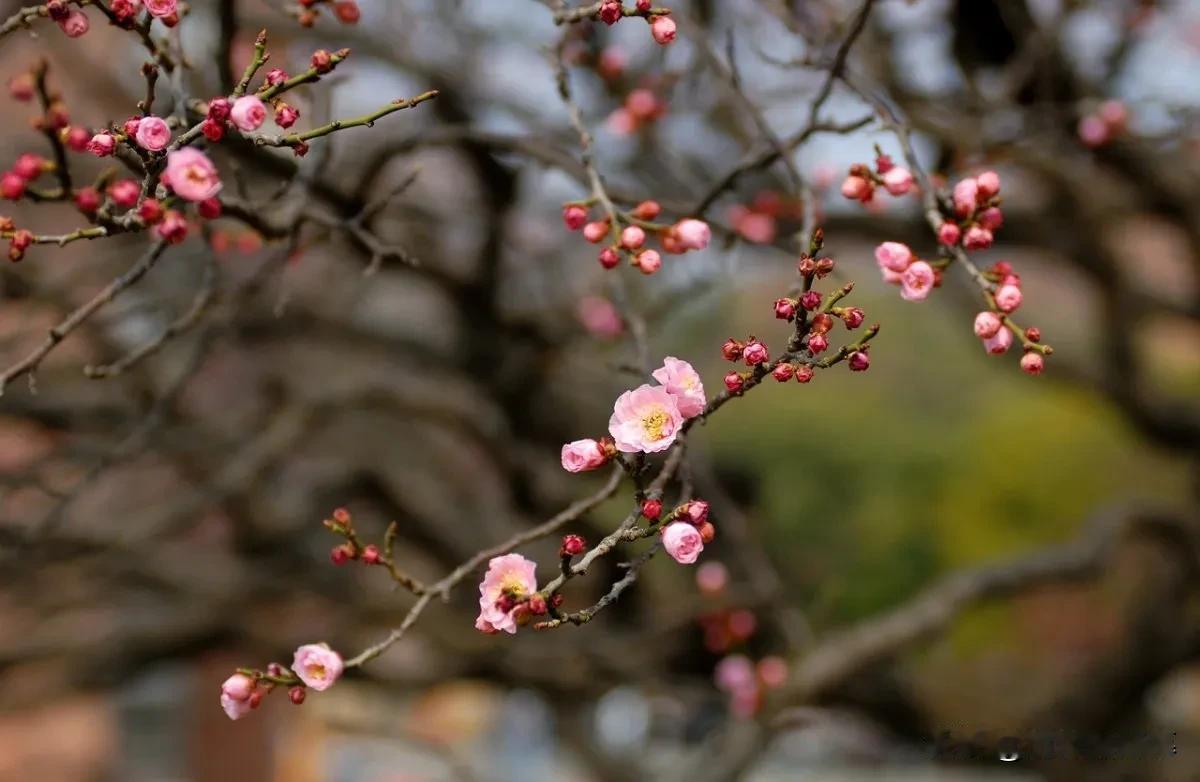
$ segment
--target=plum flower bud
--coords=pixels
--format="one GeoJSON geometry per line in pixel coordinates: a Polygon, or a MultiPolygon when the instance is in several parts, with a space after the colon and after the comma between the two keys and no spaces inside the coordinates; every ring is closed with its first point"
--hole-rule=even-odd
{"type": "Polygon", "coordinates": [[[205,138],[214,143],[221,141],[225,135],[225,123],[210,119],[206,119],[201,124],[201,131],[205,138]]]}
{"type": "Polygon", "coordinates": [[[876,158],[876,170],[881,176],[891,171],[896,166],[890,156],[886,154],[879,154],[876,158]]]}
{"type": "Polygon", "coordinates": [[[913,175],[908,169],[901,167],[894,167],[887,171],[882,178],[885,189],[893,196],[901,196],[906,194],[912,190],[913,184],[913,175]]]}
{"type": "Polygon", "coordinates": [[[696,526],[696,528],[700,535],[702,543],[706,545],[712,542],[715,538],[715,526],[710,522],[706,521],[696,526]]]}
{"type": "Polygon", "coordinates": [[[650,249],[640,252],[635,258],[634,263],[642,273],[648,275],[653,274],[661,268],[662,264],[661,255],[655,250],[650,249]]]}
{"type": "Polygon", "coordinates": [[[820,307],[822,296],[818,291],[809,290],[802,294],[799,301],[801,306],[806,310],[813,311],[820,307]]]}
{"type": "Polygon", "coordinates": [[[772,377],[779,382],[786,382],[792,379],[795,372],[795,368],[792,364],[786,363],[779,363],[772,371],[772,377]]]}
{"type": "Polygon", "coordinates": [[[1087,115],[1080,120],[1077,129],[1077,134],[1083,144],[1088,147],[1095,148],[1102,146],[1110,140],[1110,129],[1103,119],[1095,115],[1087,115]]]}
{"type": "Polygon", "coordinates": [[[638,204],[631,212],[632,216],[638,219],[645,220],[654,220],[661,212],[661,207],[659,203],[653,200],[647,200],[638,204]]]}
{"type": "Polygon", "coordinates": [[[598,258],[601,265],[606,269],[614,269],[620,262],[620,256],[612,247],[606,247],[599,253],[598,258]]]}
{"type": "Polygon", "coordinates": [[[637,226],[628,226],[622,231],[621,238],[621,246],[630,250],[635,250],[641,247],[644,243],[646,238],[645,231],[641,228],[637,226]]]}
{"type": "Polygon", "coordinates": [[[751,340],[743,349],[742,354],[742,358],[748,366],[754,366],[768,361],[769,357],[767,348],[763,343],[757,340],[751,340]]]}
{"type": "Polygon", "coordinates": [[[1041,339],[1041,333],[1039,327],[1031,326],[1025,330],[1025,338],[1031,342],[1038,343],[1041,339]]]}
{"type": "Polygon", "coordinates": [[[1042,355],[1035,351],[1029,351],[1023,355],[1020,362],[1020,366],[1023,372],[1032,376],[1036,376],[1041,374],[1044,368],[1044,360],[1042,355]]]}
{"type": "Polygon", "coordinates": [[[988,230],[993,232],[999,229],[1003,223],[1003,214],[999,207],[989,207],[980,212],[977,218],[979,225],[988,230]]]}
{"type": "Polygon", "coordinates": [[[178,13],[177,0],[144,0],[144,4],[147,10],[150,15],[162,19],[178,13]]]}
{"type": "Polygon", "coordinates": [[[711,595],[720,593],[728,584],[728,571],[724,565],[715,561],[710,561],[701,565],[696,572],[696,583],[701,592],[711,595]]]}
{"type": "Polygon", "coordinates": [[[638,11],[642,13],[646,13],[650,11],[652,6],[651,0],[636,0],[635,6],[638,11]]]}
{"type": "Polygon", "coordinates": [[[26,153],[18,157],[13,166],[12,171],[26,181],[31,181],[37,178],[43,172],[46,160],[36,154],[26,153]]]}
{"type": "Polygon", "coordinates": [[[367,565],[373,565],[378,564],[381,560],[381,555],[377,546],[373,544],[368,544],[363,549],[361,556],[361,561],[367,565]]]}
{"type": "Polygon", "coordinates": [[[596,296],[585,296],[580,300],[577,311],[578,318],[586,330],[594,336],[605,339],[611,339],[623,333],[625,325],[619,312],[613,303],[607,298],[596,296]]]}
{"type": "Polygon", "coordinates": [[[774,312],[777,319],[785,320],[790,322],[794,319],[796,311],[796,300],[785,298],[776,299],[774,306],[774,312]]]}
{"type": "Polygon", "coordinates": [[[810,353],[815,356],[820,354],[827,350],[829,346],[828,338],[823,334],[811,334],[808,340],[807,346],[810,353]]]}
{"type": "Polygon", "coordinates": [[[311,59],[311,67],[318,73],[326,73],[333,69],[332,55],[327,50],[319,49],[312,54],[311,59]]]}
{"type": "Polygon", "coordinates": [[[295,652],[292,669],[306,686],[319,692],[327,689],[335,683],[344,670],[344,664],[340,655],[325,644],[308,644],[300,647],[295,652]]]}
{"type": "Polygon", "coordinates": [[[8,200],[18,200],[24,195],[26,186],[26,180],[14,172],[10,171],[0,176],[0,196],[8,200]]]}
{"type": "Polygon", "coordinates": [[[915,261],[903,272],[901,280],[901,297],[909,301],[918,301],[927,298],[935,282],[935,274],[933,269],[926,261],[915,261]]]}
{"type": "Polygon", "coordinates": [[[212,99],[208,104],[206,117],[215,122],[223,122],[229,118],[232,108],[231,102],[227,98],[221,97],[212,99]]]}
{"type": "Polygon", "coordinates": [[[973,178],[967,178],[958,182],[953,189],[953,200],[956,213],[963,217],[967,217],[973,213],[977,204],[979,191],[977,181],[973,178]]]}
{"type": "Polygon", "coordinates": [[[569,204],[563,207],[562,215],[564,223],[568,230],[575,231],[580,230],[587,223],[588,213],[584,207],[576,204],[569,204]]]}
{"type": "Polygon", "coordinates": [[[721,350],[723,358],[728,361],[736,361],[740,359],[745,345],[739,341],[729,337],[723,344],[721,350]]]}
{"type": "Polygon", "coordinates": [[[574,441],[563,445],[561,451],[561,461],[563,468],[569,472],[576,473],[597,469],[607,463],[608,455],[598,441],[589,438],[574,441]]]}
{"type": "Polygon", "coordinates": [[[661,500],[657,499],[645,499],[641,505],[641,515],[650,520],[656,520],[660,518],[663,506],[661,500]]]}
{"type": "Polygon", "coordinates": [[[136,132],[136,140],[139,146],[149,151],[156,152],[165,149],[171,140],[171,132],[165,120],[159,117],[150,115],[142,118],[138,124],[136,132]]]}
{"type": "Polygon", "coordinates": [[[711,230],[707,223],[703,221],[689,218],[676,223],[674,227],[674,232],[681,246],[687,250],[701,250],[707,247],[711,239],[711,230]]]}
{"type": "Polygon", "coordinates": [[[138,217],[147,225],[151,225],[157,223],[162,219],[164,212],[162,205],[158,200],[151,198],[146,198],[138,208],[138,217]]]}
{"type": "Polygon", "coordinates": [[[110,156],[114,152],[116,145],[115,137],[111,134],[106,132],[102,132],[94,135],[87,145],[87,151],[98,157],[110,156]]]}
{"type": "Polygon", "coordinates": [[[870,181],[863,177],[851,175],[844,180],[841,186],[841,192],[844,197],[851,200],[857,200],[865,203],[871,200],[874,189],[874,185],[870,181]]]}
{"type": "Polygon", "coordinates": [[[127,138],[132,140],[136,138],[139,126],[142,118],[139,116],[134,116],[126,119],[122,124],[122,131],[127,138]]]}
{"type": "Polygon", "coordinates": [[[288,73],[282,69],[278,68],[272,68],[266,73],[265,82],[268,86],[278,86],[284,83],[290,78],[288,73]]]}
{"type": "Polygon", "coordinates": [[[997,195],[1000,190],[1000,179],[997,173],[993,171],[987,171],[978,175],[975,179],[977,185],[978,197],[980,201],[985,201],[997,195]]]}
{"type": "Polygon", "coordinates": [[[306,698],[306,688],[300,686],[296,686],[289,689],[288,693],[289,701],[295,705],[302,705],[306,698]]]}
{"type": "Polygon", "coordinates": [[[560,557],[572,557],[580,555],[587,550],[587,544],[583,537],[576,534],[568,534],[563,536],[560,547],[560,557]]]}
{"type": "Polygon", "coordinates": [[[252,709],[250,702],[252,696],[255,692],[255,683],[253,679],[242,674],[235,674],[227,679],[222,685],[220,699],[221,705],[228,717],[232,720],[237,720],[249,713],[252,709]]]}
{"type": "Polygon", "coordinates": [[[699,531],[692,524],[681,522],[674,522],[665,527],[662,538],[664,547],[668,554],[680,564],[691,564],[695,562],[705,547],[699,531]]]}
{"type": "Polygon", "coordinates": [[[241,132],[251,132],[258,129],[265,122],[267,114],[266,108],[261,99],[253,95],[247,95],[239,98],[234,102],[230,112],[230,120],[241,132]]]}
{"type": "Polygon", "coordinates": [[[87,16],[81,10],[72,10],[66,17],[58,22],[61,30],[70,38],[77,38],[82,36],[87,33],[90,28],[90,24],[87,16]]]}
{"type": "Polygon", "coordinates": [[[85,214],[91,214],[96,212],[100,207],[102,200],[101,196],[97,189],[89,186],[79,189],[74,195],[74,201],[78,209],[85,214]]]}
{"type": "Polygon", "coordinates": [[[795,377],[796,381],[800,383],[807,383],[811,381],[815,373],[812,367],[806,364],[801,364],[796,368],[795,377]]]}
{"type": "Polygon", "coordinates": [[[338,0],[334,4],[334,12],[340,22],[344,24],[355,24],[360,20],[361,14],[360,8],[354,0],[338,0]]]}
{"type": "Polygon", "coordinates": [[[860,372],[868,370],[870,365],[870,361],[869,354],[864,351],[854,351],[848,356],[847,361],[849,367],[851,371],[860,372]]]}
{"type": "Polygon", "coordinates": [[[732,393],[737,393],[744,389],[745,379],[739,372],[731,371],[724,376],[723,381],[727,389],[732,393]]]}
{"type": "Polygon", "coordinates": [[[945,221],[939,226],[938,233],[938,241],[943,245],[951,247],[955,246],[959,243],[961,236],[961,230],[957,224],[949,221],[945,221]]]}
{"type": "Polygon", "coordinates": [[[862,325],[865,320],[865,314],[861,308],[855,307],[851,307],[843,310],[841,317],[847,329],[852,330],[856,329],[862,325]]]}
{"type": "Polygon", "coordinates": [[[1010,329],[1002,328],[992,336],[984,339],[984,346],[988,353],[995,354],[1004,354],[1010,347],[1014,338],[1010,329]]]}
{"type": "Polygon", "coordinates": [[[701,500],[692,500],[681,507],[681,518],[693,524],[698,526],[708,520],[710,505],[707,501],[701,500]]]}
{"type": "Polygon", "coordinates": [[[73,126],[63,132],[63,140],[67,147],[76,152],[86,152],[92,135],[87,129],[79,126],[73,126]]]}
{"type": "Polygon", "coordinates": [[[200,202],[198,204],[197,210],[200,215],[206,219],[213,220],[219,218],[222,213],[222,204],[218,198],[214,197],[200,202]]]}
{"type": "Polygon", "coordinates": [[[174,209],[166,211],[161,221],[156,228],[156,234],[170,244],[176,244],[182,242],[186,237],[188,229],[186,220],[180,212],[174,209]]]}
{"type": "Polygon", "coordinates": [[[620,0],[604,0],[599,11],[599,19],[606,24],[611,26],[621,19],[622,13],[622,9],[620,0]]]}
{"type": "Polygon", "coordinates": [[[355,553],[351,544],[344,543],[332,548],[330,552],[330,561],[336,566],[341,566],[347,563],[355,557],[355,553]]]}
{"type": "Polygon", "coordinates": [[[653,18],[650,24],[652,35],[655,41],[659,44],[664,46],[673,42],[676,37],[676,23],[670,17],[664,16],[658,16],[653,18]]]}
{"type": "Polygon", "coordinates": [[[1003,326],[1001,319],[995,313],[988,311],[984,311],[977,314],[973,326],[975,335],[981,339],[987,339],[993,337],[1003,326]]]}
{"type": "Polygon", "coordinates": [[[966,232],[963,239],[963,245],[966,249],[973,250],[979,250],[989,248],[993,242],[993,235],[991,231],[978,225],[970,227],[966,232]]]}
{"type": "Polygon", "coordinates": [[[27,102],[32,100],[35,94],[35,83],[31,73],[23,73],[9,78],[8,85],[9,95],[14,99],[21,102],[27,102]]]}
{"type": "Polygon", "coordinates": [[[1007,314],[1015,311],[1020,305],[1022,301],[1022,293],[1020,288],[1015,285],[1009,284],[1004,284],[994,294],[997,309],[1007,314]]]}
{"type": "Polygon", "coordinates": [[[280,127],[286,129],[291,127],[295,124],[299,117],[299,111],[294,107],[284,102],[280,102],[275,106],[274,115],[274,121],[280,127]]]}
{"type": "Polygon", "coordinates": [[[603,241],[609,230],[609,224],[607,220],[595,221],[587,223],[583,228],[583,235],[586,241],[594,244],[603,241]]]}
{"type": "Polygon", "coordinates": [[[115,205],[122,207],[131,207],[137,204],[141,189],[138,182],[132,179],[123,179],[113,183],[108,189],[108,195],[115,205]]]}

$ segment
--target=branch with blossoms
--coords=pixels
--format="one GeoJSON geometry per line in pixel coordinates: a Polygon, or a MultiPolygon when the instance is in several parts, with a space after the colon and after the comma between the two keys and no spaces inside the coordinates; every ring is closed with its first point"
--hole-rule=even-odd
{"type": "MultiPolygon", "coordinates": [[[[95,131],[71,123],[68,109],[51,84],[46,63],[9,80],[9,96],[24,103],[36,98],[41,111],[32,124],[48,139],[51,158],[24,152],[0,178],[0,196],[9,201],[72,202],[89,225],[58,233],[38,234],[0,215],[0,238],[8,240],[9,261],[23,261],[31,247],[101,239],[128,233],[147,233],[152,245],[136,263],[56,324],[38,347],[0,373],[0,394],[13,379],[33,374],[53,349],[95,314],[152,270],[168,246],[182,243],[191,233],[194,220],[211,221],[224,216],[222,175],[209,153],[229,135],[239,136],[259,146],[286,147],[299,157],[307,153],[310,142],[352,128],[370,127],[386,116],[438,97],[433,89],[409,99],[397,99],[364,116],[338,119],[318,127],[275,135],[260,132],[269,118],[285,132],[298,123],[301,113],[284,99],[289,91],[322,80],[350,55],[349,50],[313,52],[308,69],[294,76],[272,67],[255,87],[259,72],[270,59],[265,29],[256,37],[252,58],[232,93],[203,102],[179,94],[176,114],[159,116],[153,113],[158,69],[173,70],[177,58],[164,51],[149,32],[156,22],[170,28],[179,24],[187,9],[174,0],[52,1],[20,11],[0,27],[0,33],[10,32],[43,19],[55,21],[69,38],[79,38],[91,29],[86,9],[95,6],[115,27],[133,32],[155,61],[142,67],[148,88],[135,116],[95,131]],[[116,168],[106,169],[89,185],[77,186],[69,153],[88,153],[99,158],[114,158],[135,176],[120,178],[116,168]],[[42,178],[54,178],[55,187],[42,186],[42,178]],[[184,115],[192,124],[181,127],[179,117],[184,115]]],[[[151,354],[166,336],[157,338],[118,363],[122,368],[151,354]]],[[[87,372],[89,377],[109,377],[115,372],[87,372]]]]}

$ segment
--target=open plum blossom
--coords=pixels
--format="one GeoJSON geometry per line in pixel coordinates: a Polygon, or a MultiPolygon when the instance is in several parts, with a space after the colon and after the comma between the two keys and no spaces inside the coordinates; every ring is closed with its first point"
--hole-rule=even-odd
{"type": "Polygon", "coordinates": [[[624,392],[616,401],[609,423],[609,431],[615,441],[617,449],[623,452],[642,452],[649,453],[665,451],[673,444],[684,419],[679,407],[678,398],[663,387],[656,387],[645,384],[636,389],[624,392]]]}
{"type": "Polygon", "coordinates": [[[915,261],[901,274],[901,297],[909,301],[917,301],[925,299],[929,294],[935,282],[935,273],[931,266],[925,261],[915,261]]]}
{"type": "Polygon", "coordinates": [[[575,473],[597,469],[607,463],[610,453],[600,441],[588,438],[575,441],[562,445],[561,460],[563,468],[569,472],[575,473]]]}
{"type": "Polygon", "coordinates": [[[704,544],[701,534],[693,524],[685,522],[673,522],[664,529],[662,534],[664,548],[672,558],[681,564],[691,564],[695,562],[704,548],[704,544]]]}
{"type": "Polygon", "coordinates": [[[902,280],[901,274],[906,271],[915,258],[913,252],[907,245],[896,242],[883,242],[875,250],[875,258],[885,282],[892,284],[900,284],[902,280]]]}
{"type": "Polygon", "coordinates": [[[162,118],[152,115],[141,118],[137,123],[136,140],[141,147],[149,151],[156,152],[166,148],[171,139],[171,132],[168,125],[162,118]]]}
{"type": "Polygon", "coordinates": [[[239,98],[233,103],[230,113],[230,119],[237,128],[245,133],[256,130],[263,125],[267,116],[267,111],[263,101],[256,96],[248,95],[239,98]]]}
{"type": "Polygon", "coordinates": [[[707,402],[704,389],[699,375],[689,362],[669,356],[664,359],[664,365],[652,373],[653,378],[659,382],[670,393],[676,396],[679,410],[684,418],[692,418],[702,414],[707,402]]]}
{"type": "Polygon", "coordinates": [[[322,691],[332,686],[343,673],[344,665],[341,656],[324,643],[303,645],[295,651],[292,669],[306,686],[317,691],[322,691]]]}
{"type": "Polygon", "coordinates": [[[480,612],[475,625],[476,629],[489,634],[501,632],[515,633],[517,626],[515,614],[520,601],[533,595],[537,589],[535,572],[536,563],[518,554],[508,554],[490,559],[488,569],[480,586],[480,612]]]}
{"type": "Polygon", "coordinates": [[[186,147],[169,153],[165,176],[168,184],[180,197],[190,201],[202,201],[214,197],[221,189],[221,184],[216,167],[204,153],[190,147],[186,147]]]}
{"type": "Polygon", "coordinates": [[[255,690],[255,682],[248,676],[241,674],[235,674],[227,679],[222,685],[220,699],[221,705],[228,717],[232,720],[237,720],[249,713],[252,709],[251,698],[255,690]]]}

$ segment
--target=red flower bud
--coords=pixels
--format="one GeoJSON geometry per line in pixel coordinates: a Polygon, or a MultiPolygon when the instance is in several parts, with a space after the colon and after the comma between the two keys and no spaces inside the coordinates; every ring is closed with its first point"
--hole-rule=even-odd
{"type": "Polygon", "coordinates": [[[381,555],[377,546],[373,544],[369,544],[363,548],[361,558],[364,564],[371,565],[378,564],[381,560],[381,555]]]}
{"type": "Polygon", "coordinates": [[[289,698],[291,702],[296,705],[300,705],[304,703],[306,696],[306,688],[302,686],[296,686],[289,689],[289,698]]]}
{"type": "Polygon", "coordinates": [[[577,556],[581,554],[586,550],[587,546],[585,539],[579,535],[573,534],[567,534],[562,539],[560,550],[560,556],[565,558],[577,556]]]}
{"type": "Polygon", "coordinates": [[[729,337],[722,346],[722,356],[728,361],[736,361],[740,359],[745,345],[739,341],[729,337]]]}
{"type": "Polygon", "coordinates": [[[744,387],[745,379],[739,372],[731,371],[724,376],[724,383],[727,389],[733,393],[739,393],[744,387]]]}
{"type": "Polygon", "coordinates": [[[656,520],[661,516],[662,508],[662,502],[657,499],[646,499],[641,506],[641,514],[648,519],[652,520],[656,520]]]}
{"type": "Polygon", "coordinates": [[[814,375],[814,371],[810,365],[802,364],[796,368],[795,379],[800,383],[806,383],[810,382],[814,375]]]}

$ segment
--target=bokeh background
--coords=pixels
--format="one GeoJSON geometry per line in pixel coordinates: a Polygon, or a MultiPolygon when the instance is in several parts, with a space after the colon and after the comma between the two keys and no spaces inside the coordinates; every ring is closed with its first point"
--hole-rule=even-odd
{"type": "MultiPolygon", "coordinates": [[[[871,249],[885,239],[936,250],[912,196],[865,210],[836,193],[847,166],[899,148],[875,123],[849,134],[817,135],[792,154],[814,184],[837,282],[856,281],[853,301],[881,326],[869,373],[821,372],[809,386],[769,384],[717,414],[693,437],[690,474],[712,506],[719,537],[703,554],[729,570],[722,595],[702,594],[691,570],[656,558],[617,605],[585,627],[491,638],[473,631],[473,578],[384,657],[297,709],[278,693],[250,718],[231,724],[217,706],[218,685],[236,665],[262,666],[317,638],[351,653],[386,633],[412,602],[376,570],[331,567],[322,517],[345,505],[368,538],[398,522],[398,558],[425,581],[597,488],[602,478],[565,475],[556,458],[562,441],[603,433],[613,398],[636,380],[630,336],[586,327],[599,298],[646,321],[650,354],[691,360],[713,393],[722,385],[721,341],[753,332],[778,349],[787,338],[770,305],[792,282],[797,254],[787,181],[779,165],[745,175],[707,211],[718,237],[706,252],[670,257],[657,276],[605,271],[558,217],[562,201],[586,196],[576,139],[554,87],[553,48],[564,30],[533,0],[362,0],[363,22],[300,28],[279,2],[196,1],[178,31],[193,66],[183,77],[196,97],[219,94],[222,56],[240,70],[257,29],[270,28],[273,65],[299,70],[315,48],[352,47],[353,57],[332,77],[300,92],[303,127],[436,87],[443,95],[428,105],[328,138],[302,161],[230,143],[217,153],[228,183],[258,216],[212,223],[50,357],[31,386],[21,379],[0,398],[0,779],[159,781],[789,779],[1200,779],[1200,714],[1197,493],[1200,396],[1200,3],[1119,0],[879,0],[849,62],[912,122],[924,165],[950,179],[991,167],[1002,174],[1006,224],[980,262],[1010,259],[1024,279],[1023,321],[1038,325],[1056,350],[1042,378],[1023,376],[1014,356],[986,356],[970,329],[979,294],[957,273],[925,303],[905,303],[878,278],[871,249]],[[1130,524],[1088,569],[969,606],[934,634],[902,645],[807,698],[738,714],[713,678],[727,656],[783,657],[793,668],[841,630],[888,616],[956,572],[1023,559],[1095,533],[1094,522],[1130,524]],[[156,335],[211,288],[204,316],[155,355],[117,378],[89,380],[82,367],[112,360],[156,335]],[[1108,99],[1128,108],[1128,127],[1096,147],[1081,143],[1077,126],[1108,99]],[[347,220],[408,181],[359,232],[347,220]],[[745,237],[743,207],[768,216],[772,231],[745,237]],[[1003,762],[1004,736],[1018,740],[1022,758],[1003,762]]],[[[571,28],[572,83],[610,189],[630,202],[651,196],[682,217],[736,161],[765,147],[741,100],[749,97],[782,137],[802,127],[823,74],[826,63],[858,4],[775,0],[679,0],[680,40],[659,48],[639,20],[571,28]],[[651,89],[667,106],[663,117],[630,134],[610,120],[635,88],[651,89]],[[737,70],[740,95],[706,58],[711,53],[737,70]]],[[[96,127],[135,113],[145,52],[93,14],[91,34],[70,43],[50,24],[0,40],[5,79],[45,58],[75,122],[96,127]]],[[[139,253],[144,237],[46,248],[1,269],[0,337],[6,366],[139,253]]],[[[26,105],[5,100],[0,160],[41,148],[26,105]]],[[[6,204],[19,224],[54,233],[78,224],[71,208],[6,204]]],[[[568,605],[591,605],[621,573],[610,563],[571,585],[568,605]]],[[[600,508],[569,530],[597,540],[624,514],[627,497],[600,508]]],[[[840,123],[872,112],[837,89],[825,113],[840,123]]],[[[553,568],[551,540],[522,550],[553,568]]]]}

